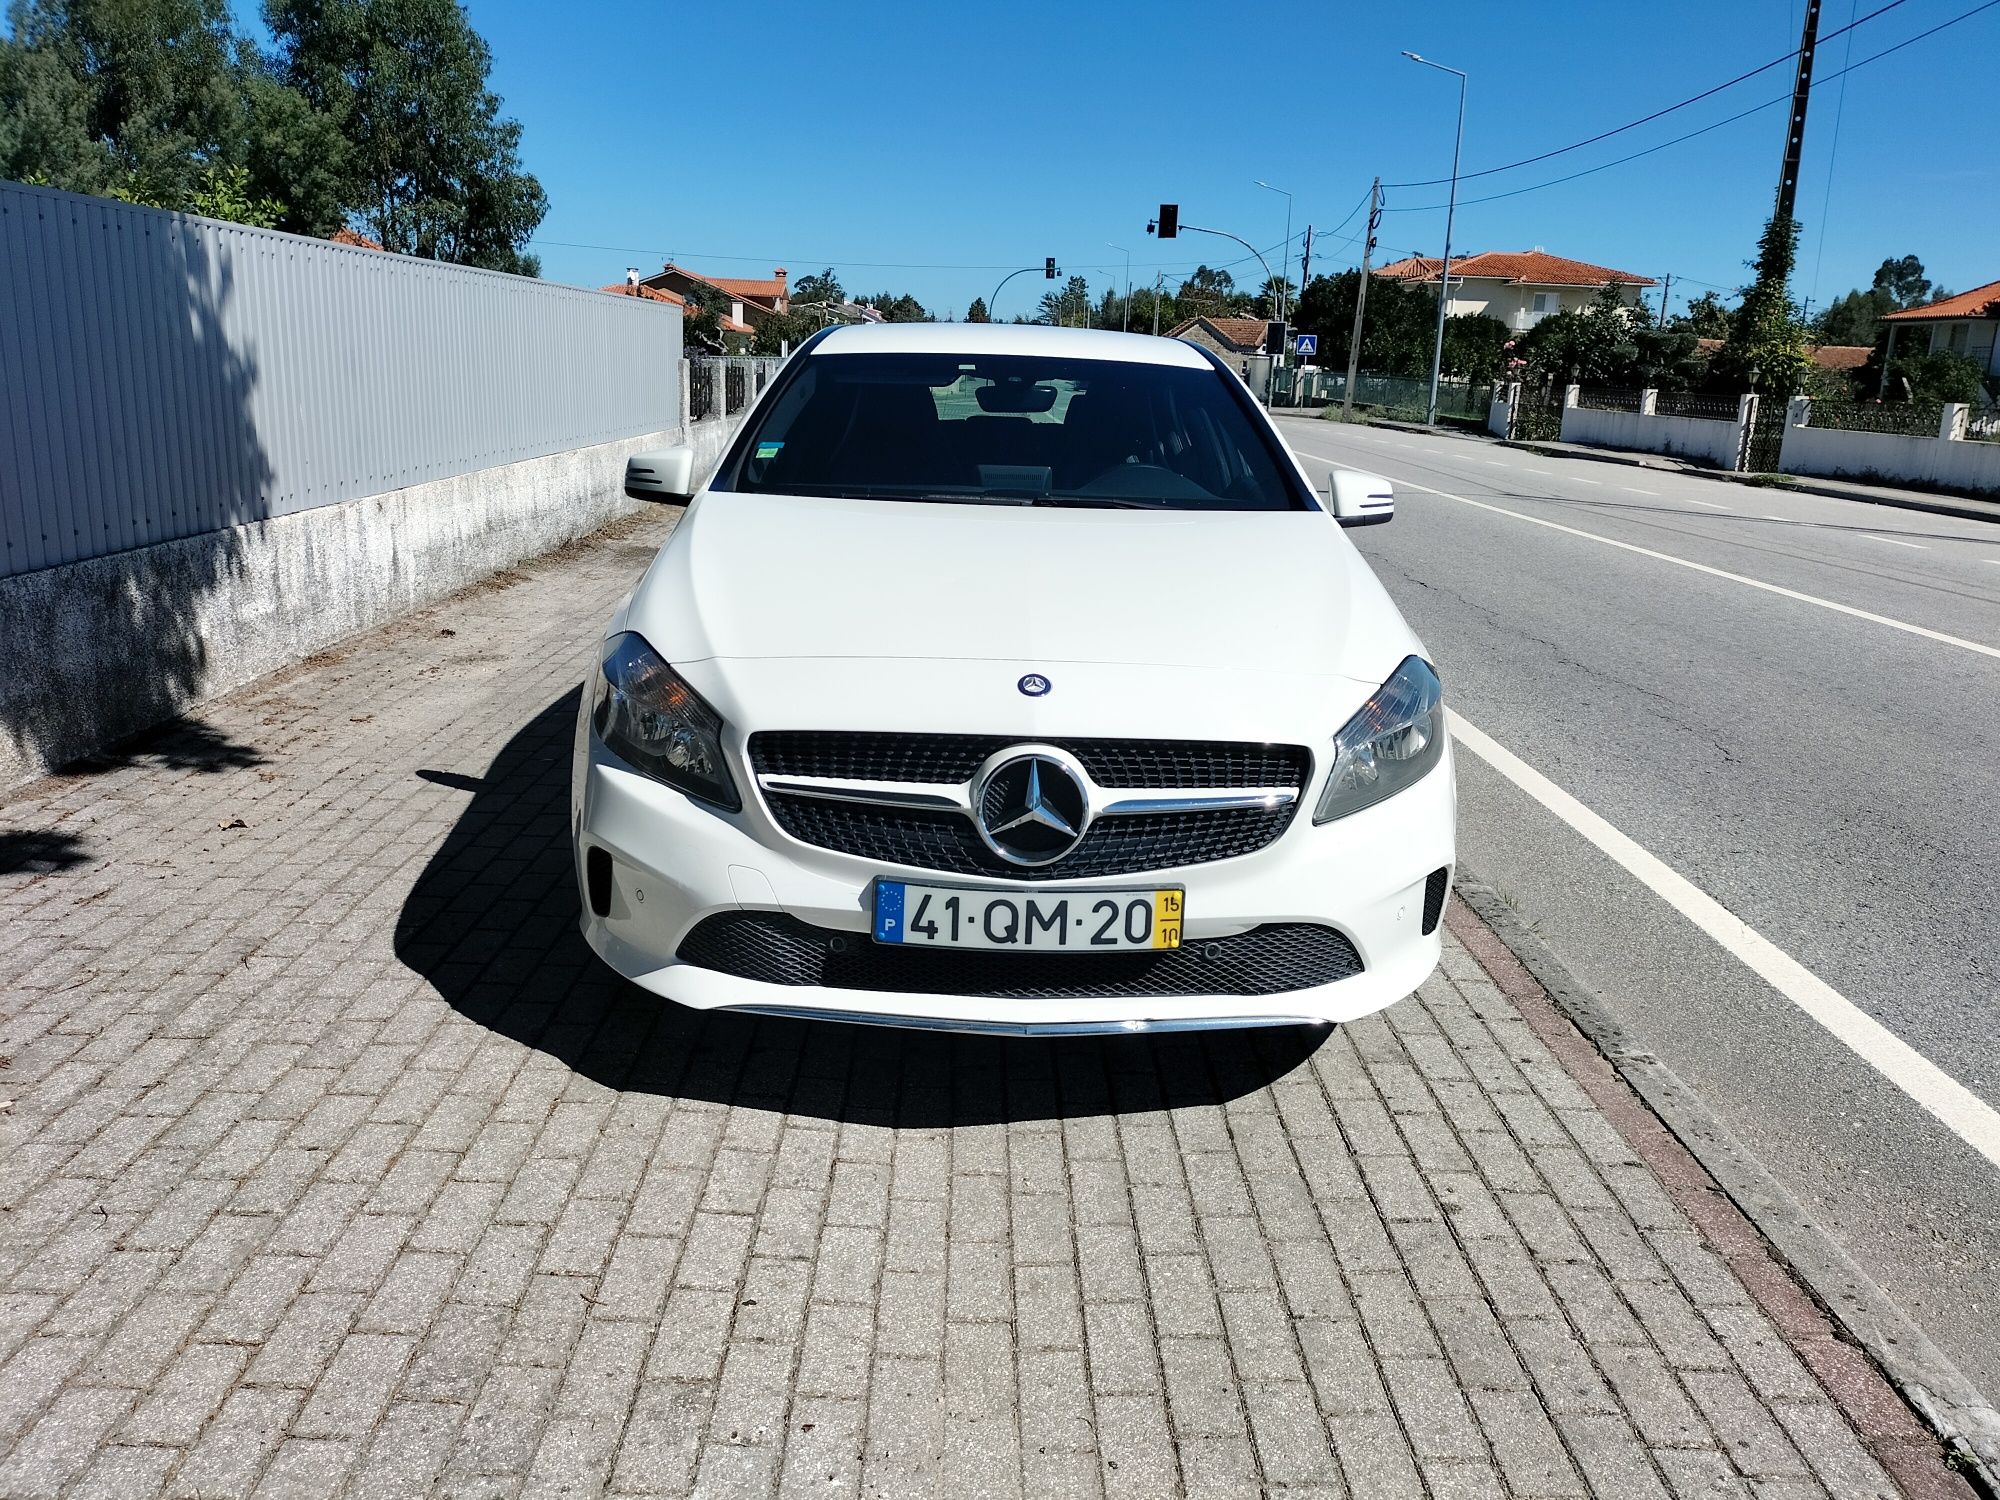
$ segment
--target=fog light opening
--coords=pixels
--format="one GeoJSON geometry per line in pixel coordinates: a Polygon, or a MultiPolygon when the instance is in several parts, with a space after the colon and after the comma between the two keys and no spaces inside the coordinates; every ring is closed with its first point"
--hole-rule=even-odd
{"type": "Polygon", "coordinates": [[[585,854],[586,891],[590,909],[595,916],[602,918],[609,916],[612,881],[612,862],[607,850],[593,846],[585,854]]]}

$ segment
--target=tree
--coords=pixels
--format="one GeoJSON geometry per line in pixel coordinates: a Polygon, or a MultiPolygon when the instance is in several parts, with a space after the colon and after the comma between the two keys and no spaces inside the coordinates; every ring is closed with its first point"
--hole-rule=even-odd
{"type": "MultiPolygon", "coordinates": [[[[1436,299],[1433,291],[1376,276],[1369,283],[1359,367],[1368,374],[1410,378],[1428,374],[1435,335],[1436,299]]],[[[1318,335],[1318,363],[1331,368],[1345,369],[1351,347],[1355,304],[1361,280],[1359,269],[1349,269],[1332,276],[1317,276],[1305,285],[1291,318],[1296,330],[1318,335]]]]}
{"type": "Polygon", "coordinates": [[[277,44],[276,62],[281,78],[338,127],[349,146],[342,199],[367,230],[391,251],[535,275],[540,264],[524,245],[547,211],[546,195],[519,163],[520,124],[499,115],[500,100],[487,86],[491,55],[455,0],[267,0],[265,20],[277,44]]]}
{"type": "Polygon", "coordinates": [[[1685,311],[1672,320],[1672,324],[1698,338],[1725,339],[1729,334],[1729,314],[1715,292],[1706,290],[1697,297],[1690,300],[1685,311]]]}
{"type": "Polygon", "coordinates": [[[1173,297],[1150,287],[1139,287],[1132,290],[1129,322],[1131,331],[1150,333],[1154,330],[1156,310],[1159,333],[1164,335],[1171,331],[1185,316],[1173,297]]]}
{"type": "Polygon", "coordinates": [[[1882,261],[1868,290],[1853,290],[1829,304],[1814,322],[1814,335],[1820,342],[1855,345],[1876,343],[1881,334],[1881,320],[1885,314],[1943,298],[1950,294],[1927,278],[1922,262],[1914,254],[1882,261]]]}
{"type": "Polygon", "coordinates": [[[1856,289],[1829,303],[1813,322],[1814,337],[1822,344],[1853,345],[1872,345],[1876,340],[1884,307],[1874,291],[1856,289]]]}
{"type": "Polygon", "coordinates": [[[1610,283],[1582,310],[1566,310],[1542,319],[1515,343],[1519,356],[1527,360],[1530,375],[1557,384],[1628,386],[1643,385],[1648,372],[1641,354],[1648,335],[1654,332],[1644,307],[1627,306],[1616,283],[1610,283]]]}
{"type": "Polygon", "coordinates": [[[1906,401],[1983,403],[1986,395],[1979,363],[1965,356],[1947,351],[1906,353],[1899,350],[1888,364],[1886,380],[1883,375],[1884,348],[1879,345],[1853,381],[1856,394],[1872,398],[1879,392],[1882,400],[1892,403],[1906,401]]]}
{"type": "Polygon", "coordinates": [[[934,317],[913,296],[885,291],[860,300],[865,304],[872,306],[889,322],[922,322],[935,321],[934,317]]]}
{"type": "Polygon", "coordinates": [[[1454,314],[1445,323],[1441,367],[1444,375],[1464,378],[1474,382],[1491,382],[1497,377],[1509,352],[1510,332],[1503,320],[1483,314],[1454,314]]]}
{"type": "Polygon", "coordinates": [[[1871,291],[1886,303],[1886,310],[1891,311],[1917,306],[1950,295],[1927,278],[1923,264],[1913,253],[1897,259],[1885,259],[1874,275],[1871,291]]]}
{"type": "Polygon", "coordinates": [[[1235,290],[1233,278],[1227,270],[1211,268],[1202,264],[1184,281],[1175,295],[1183,316],[1198,315],[1217,316],[1232,315],[1242,311],[1252,303],[1252,298],[1235,290]]]}
{"type": "Polygon", "coordinates": [[[1266,279],[1256,296],[1253,309],[1254,315],[1268,319],[1276,318],[1280,290],[1289,317],[1290,310],[1298,300],[1297,288],[1287,277],[1274,275],[1266,279]]]}
{"type": "Polygon", "coordinates": [[[682,325],[684,354],[719,354],[725,351],[725,336],[720,321],[730,302],[719,289],[695,281],[685,289],[682,325]]]}
{"type": "Polygon", "coordinates": [[[12,36],[0,41],[0,176],[182,211],[204,211],[238,203],[268,217],[267,206],[238,173],[247,163],[245,80],[257,71],[256,59],[233,38],[226,0],[18,0],[10,14],[12,36]]]}
{"type": "Polygon", "coordinates": [[[821,272],[804,275],[791,285],[789,300],[793,305],[810,304],[836,305],[846,300],[844,290],[832,267],[826,267],[821,272]]]}
{"type": "Polygon", "coordinates": [[[991,321],[987,305],[983,298],[976,297],[967,310],[964,321],[968,323],[986,323],[991,321]]]}
{"type": "Polygon", "coordinates": [[[1038,321],[1060,326],[1081,326],[1086,322],[1091,305],[1088,281],[1082,275],[1071,275],[1060,291],[1047,293],[1041,300],[1038,321]]]}
{"type": "Polygon", "coordinates": [[[1794,219],[1774,213],[1762,234],[1754,266],[1757,274],[1732,316],[1727,340],[1710,365],[1710,383],[1725,391],[1754,391],[1771,396],[1786,397],[1805,389],[1813,363],[1807,351],[1806,328],[1789,292],[1789,278],[1795,261],[1798,225],[1794,219]]]}

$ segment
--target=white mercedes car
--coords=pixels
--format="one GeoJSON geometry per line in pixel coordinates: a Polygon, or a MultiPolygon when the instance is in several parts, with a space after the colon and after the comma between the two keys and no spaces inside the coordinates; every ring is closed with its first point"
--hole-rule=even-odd
{"type": "Polygon", "coordinates": [[[1395,1002],[1433,972],[1454,853],[1455,793],[1438,677],[1425,651],[1341,528],[1390,519],[1388,482],[1337,471],[1319,493],[1238,376],[1198,346],[1155,337],[1012,326],[904,324],[832,329],[801,347],[773,380],[704,485],[687,447],[636,456],[627,467],[628,495],[692,505],[595,646],[575,738],[572,827],[587,942],[631,982],[688,1007],[1042,1035],[1344,1021],[1395,1002]]]}

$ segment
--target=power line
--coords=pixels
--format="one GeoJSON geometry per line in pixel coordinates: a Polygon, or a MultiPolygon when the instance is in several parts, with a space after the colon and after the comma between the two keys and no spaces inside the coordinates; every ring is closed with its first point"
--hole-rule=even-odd
{"type": "MultiPolygon", "coordinates": [[[[1790,61],[1799,54],[1795,49],[1743,74],[1640,118],[1568,145],[1500,166],[1459,174],[1460,181],[1493,175],[1554,158],[1627,132],[1702,101],[1790,61]]],[[[1826,42],[1905,4],[1908,0],[1891,0],[1886,4],[1822,39],[1826,42]]],[[[1385,183],[1384,189],[1442,185],[1451,179],[1441,178],[1407,182],[1385,183]]]]}
{"type": "MultiPolygon", "coordinates": [[[[674,251],[657,247],[571,242],[535,237],[526,242],[531,245],[659,257],[680,262],[719,261],[773,266],[793,259],[800,264],[829,265],[843,271],[866,269],[995,271],[1015,269],[1015,263],[924,263],[859,261],[837,256],[730,255],[674,251]]],[[[1176,270],[1191,271],[1208,262],[1134,262],[1134,269],[1176,270]]],[[[1122,270],[1124,261],[1096,263],[1064,263],[1077,272],[1122,270]]],[[[1266,254],[1277,251],[1278,246],[1267,247],[1266,254]]]]}
{"type": "MultiPolygon", "coordinates": [[[[1643,158],[1791,101],[1792,95],[1788,93],[1691,132],[1611,161],[1530,186],[1468,200],[1461,200],[1461,206],[1497,201],[1559,185],[1643,158]]],[[[1986,1],[1931,28],[1815,81],[1815,89],[1973,17],[2000,4],[2000,0],[1986,1]]],[[[1384,210],[1404,213],[1438,211],[1445,208],[1444,203],[1384,210]]]]}
{"type": "MultiPolygon", "coordinates": [[[[1831,144],[1829,152],[1826,182],[1818,231],[1813,277],[1807,297],[1807,309],[1816,296],[1819,286],[1841,128],[1846,90],[1846,81],[1843,75],[1837,100],[1831,144]]],[[[1844,62],[1850,58],[1852,38],[1850,34],[1844,62]]],[[[1850,0],[1851,9],[1859,0],[1850,0]]]]}

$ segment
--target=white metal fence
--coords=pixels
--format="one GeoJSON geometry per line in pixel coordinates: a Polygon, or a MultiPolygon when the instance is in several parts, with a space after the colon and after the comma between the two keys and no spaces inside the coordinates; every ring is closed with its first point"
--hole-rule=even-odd
{"type": "Polygon", "coordinates": [[[680,419],[681,313],[670,306],[0,181],[0,577],[213,531],[497,465],[675,427],[680,419]]]}

